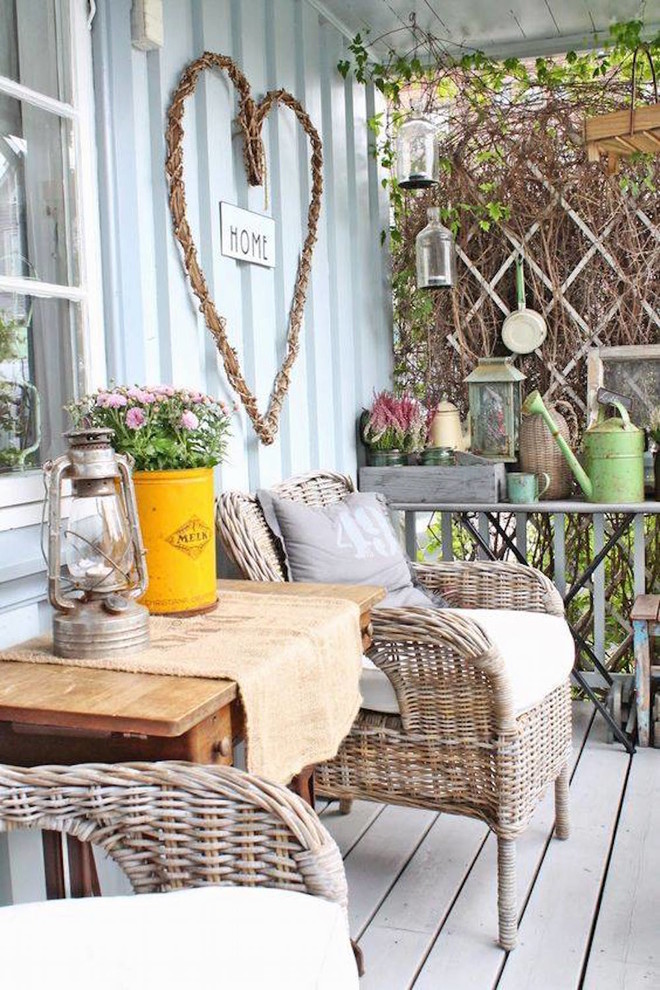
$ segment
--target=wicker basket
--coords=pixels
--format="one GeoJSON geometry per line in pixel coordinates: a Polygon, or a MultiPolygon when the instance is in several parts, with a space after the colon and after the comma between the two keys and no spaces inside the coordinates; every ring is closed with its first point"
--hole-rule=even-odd
{"type": "MultiPolygon", "coordinates": [[[[520,434],[520,463],[522,471],[536,474],[547,473],[550,478],[550,484],[541,497],[542,500],[557,500],[570,496],[573,477],[572,473],[554,438],[540,415],[531,415],[522,418],[520,434]]],[[[560,434],[570,445],[577,437],[577,418],[571,404],[559,399],[555,405],[546,404],[549,412],[557,425],[560,434]],[[573,438],[566,418],[558,411],[558,407],[565,407],[570,413],[574,426],[573,438]]]]}

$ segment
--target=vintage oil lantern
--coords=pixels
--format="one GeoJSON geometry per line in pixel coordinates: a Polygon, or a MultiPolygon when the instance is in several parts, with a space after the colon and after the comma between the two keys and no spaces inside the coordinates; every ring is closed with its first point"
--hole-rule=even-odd
{"type": "Polygon", "coordinates": [[[497,461],[514,462],[519,443],[521,408],[521,383],[527,377],[513,365],[511,357],[492,357],[480,359],[477,366],[466,379],[469,395],[469,416],[472,453],[497,461]]]}
{"type": "Polygon", "coordinates": [[[114,654],[140,651],[149,645],[148,610],[134,600],[145,592],[148,580],[129,462],[125,456],[116,454],[111,447],[112,429],[77,429],[66,434],[70,448],[66,454],[44,466],[47,488],[49,538],[48,567],[50,602],[56,610],[53,623],[54,653],[58,656],[76,658],[103,657],[114,654]],[[67,480],[71,485],[72,498],[68,519],[62,520],[63,485],[67,480]]]}

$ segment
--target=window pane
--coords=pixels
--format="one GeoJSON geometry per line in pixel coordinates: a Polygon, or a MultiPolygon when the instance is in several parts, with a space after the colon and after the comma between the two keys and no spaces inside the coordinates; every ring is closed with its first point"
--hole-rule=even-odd
{"type": "Polygon", "coordinates": [[[63,433],[70,425],[69,418],[61,406],[78,395],[83,381],[80,314],[79,306],[65,301],[31,298],[0,293],[0,472],[33,468],[64,451],[63,433]]]}
{"type": "Polygon", "coordinates": [[[76,230],[74,183],[73,129],[69,121],[6,96],[0,93],[0,274],[22,276],[59,284],[78,285],[77,253],[73,247],[76,230]]]}
{"type": "Polygon", "coordinates": [[[71,86],[68,5],[67,0],[0,0],[0,74],[51,97],[71,103],[71,86]]]}

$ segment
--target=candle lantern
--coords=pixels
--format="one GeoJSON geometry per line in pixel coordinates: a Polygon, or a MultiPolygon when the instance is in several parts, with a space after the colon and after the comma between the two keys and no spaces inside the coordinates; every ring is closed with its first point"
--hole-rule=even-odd
{"type": "Polygon", "coordinates": [[[417,235],[416,242],[417,289],[431,289],[451,287],[456,283],[456,262],[454,241],[451,232],[441,223],[439,207],[432,207],[427,210],[428,225],[417,235]]]}
{"type": "Polygon", "coordinates": [[[515,461],[519,442],[521,399],[521,383],[527,377],[513,366],[511,357],[495,357],[481,359],[472,373],[465,379],[468,384],[471,439],[471,449],[473,453],[495,460],[509,462],[515,461]]]}
{"type": "Polygon", "coordinates": [[[145,592],[148,581],[129,462],[125,456],[116,454],[111,447],[112,429],[78,429],[66,434],[71,450],[44,468],[47,484],[49,538],[48,564],[50,601],[56,610],[53,626],[55,656],[91,658],[142,650],[149,645],[148,610],[134,600],[145,592]],[[66,479],[71,482],[72,496],[69,518],[62,522],[62,489],[66,479]]]}
{"type": "Polygon", "coordinates": [[[396,175],[399,186],[405,189],[422,189],[438,184],[438,155],[436,126],[428,120],[420,117],[414,117],[402,124],[397,135],[396,148],[396,175]]]}

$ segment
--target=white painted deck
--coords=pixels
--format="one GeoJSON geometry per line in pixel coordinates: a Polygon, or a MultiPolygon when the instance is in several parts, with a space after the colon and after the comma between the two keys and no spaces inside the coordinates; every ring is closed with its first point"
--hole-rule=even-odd
{"type": "Polygon", "coordinates": [[[572,834],[566,843],[552,838],[553,796],[549,792],[518,845],[519,902],[522,913],[518,948],[507,955],[496,945],[496,842],[483,824],[468,819],[419,810],[356,802],[350,815],[341,817],[334,802],[323,808],[322,817],[344,855],[349,885],[351,931],[364,951],[366,970],[360,990],[492,990],[573,990],[647,990],[660,987],[660,751],[640,749],[631,760],[618,746],[607,746],[602,719],[593,717],[591,706],[581,702],[574,708],[574,763],[571,787],[572,834]]]}

